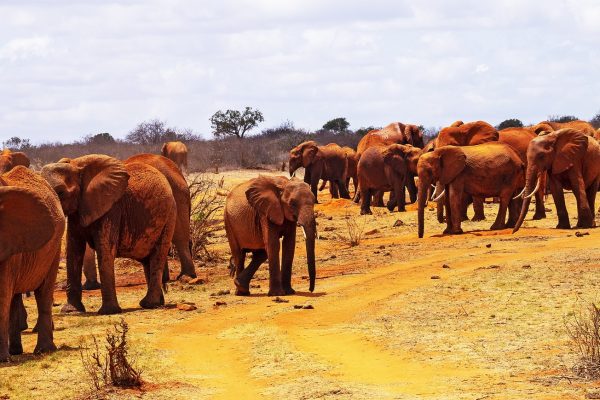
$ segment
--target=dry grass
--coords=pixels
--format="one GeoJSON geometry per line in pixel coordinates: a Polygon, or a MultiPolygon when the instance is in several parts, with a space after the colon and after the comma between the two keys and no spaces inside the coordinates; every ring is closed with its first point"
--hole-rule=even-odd
{"type": "Polygon", "coordinates": [[[223,197],[218,195],[218,191],[223,189],[224,179],[222,176],[218,181],[201,174],[193,175],[189,183],[190,195],[192,203],[190,219],[191,239],[191,249],[192,257],[196,260],[212,261],[215,257],[213,252],[209,248],[209,238],[221,229],[221,220],[217,218],[217,213],[223,206],[223,197]]]}
{"type": "Polygon", "coordinates": [[[345,232],[342,234],[338,234],[336,235],[339,241],[351,247],[354,247],[360,245],[362,238],[363,240],[366,223],[366,219],[362,216],[357,216],[346,213],[344,218],[345,224],[345,232]]]}
{"type": "Polygon", "coordinates": [[[565,320],[565,328],[574,346],[577,350],[579,359],[572,369],[576,375],[589,380],[600,378],[600,310],[595,304],[590,303],[586,308],[575,313],[569,318],[565,320]]]}

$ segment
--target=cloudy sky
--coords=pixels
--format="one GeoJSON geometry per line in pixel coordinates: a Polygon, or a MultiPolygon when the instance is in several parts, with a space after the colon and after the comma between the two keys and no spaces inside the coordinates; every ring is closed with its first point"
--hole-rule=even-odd
{"type": "Polygon", "coordinates": [[[190,128],[207,137],[211,135],[209,118],[216,110],[249,106],[262,110],[266,120],[260,127],[271,127],[289,119],[297,126],[314,130],[333,117],[345,116],[353,128],[402,121],[440,127],[456,120],[484,119],[494,124],[512,116],[533,123],[553,114],[572,114],[588,120],[600,110],[600,1],[594,0],[430,0],[411,1],[393,0],[250,0],[186,1],[160,0],[124,1],[1,0],[0,11],[0,141],[15,135],[36,141],[72,141],[90,133],[109,132],[121,138],[139,122],[158,117],[179,128],[190,128]]]}

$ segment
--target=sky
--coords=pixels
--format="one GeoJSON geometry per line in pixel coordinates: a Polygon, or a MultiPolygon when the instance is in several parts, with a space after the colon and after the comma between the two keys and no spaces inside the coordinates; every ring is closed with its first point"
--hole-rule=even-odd
{"type": "Polygon", "coordinates": [[[345,0],[249,0],[189,1],[167,0],[119,1],[1,0],[0,11],[0,142],[15,135],[38,143],[53,141],[69,142],[102,131],[122,138],[140,122],[157,118],[179,128],[190,128],[208,139],[211,135],[209,118],[215,111],[248,106],[262,110],[265,120],[256,131],[292,121],[297,128],[318,129],[330,118],[346,117],[352,130],[365,126],[383,126],[396,121],[443,127],[458,119],[465,121],[482,120],[495,124],[512,117],[531,124],[546,119],[548,115],[567,114],[589,119],[600,111],[600,1],[594,0],[420,0],[359,1],[345,0]]]}

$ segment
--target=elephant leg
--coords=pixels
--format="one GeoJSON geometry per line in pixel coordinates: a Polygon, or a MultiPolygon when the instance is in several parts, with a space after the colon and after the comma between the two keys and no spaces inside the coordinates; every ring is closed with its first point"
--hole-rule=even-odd
{"type": "Polygon", "coordinates": [[[337,182],[338,181],[331,180],[329,181],[330,193],[332,198],[337,199],[340,197],[339,186],[337,182]]]}
{"type": "Polygon", "coordinates": [[[280,262],[280,246],[279,235],[275,230],[271,230],[268,226],[262,228],[267,231],[263,233],[267,240],[265,240],[269,267],[269,289],[268,296],[280,296],[285,295],[282,286],[282,282],[280,262]]]}
{"type": "Polygon", "coordinates": [[[21,321],[23,317],[22,314],[24,310],[24,306],[22,300],[22,296],[20,293],[13,296],[10,307],[9,324],[9,355],[18,355],[23,353],[23,349],[21,339],[21,321]]]}
{"type": "Polygon", "coordinates": [[[592,216],[595,222],[595,214],[596,210],[595,205],[595,201],[596,195],[598,191],[598,187],[600,186],[600,183],[597,179],[586,191],[588,204],[590,208],[591,211],[594,215],[592,216]]]}
{"type": "Polygon", "coordinates": [[[96,264],[95,251],[88,246],[90,245],[86,245],[84,256],[83,265],[83,271],[85,278],[85,282],[82,286],[82,290],[91,290],[100,289],[100,284],[98,281],[96,264]]]}
{"type": "MultiPolygon", "coordinates": [[[[9,322],[12,298],[12,287],[4,287],[2,292],[0,292],[0,362],[5,362],[9,361],[9,332],[10,324],[9,322]]],[[[8,277],[2,275],[0,269],[0,277],[8,280],[8,277]]],[[[7,282],[4,279],[3,282],[7,282]]]]}
{"type": "Polygon", "coordinates": [[[441,199],[437,201],[436,206],[437,219],[439,223],[443,223],[446,222],[446,218],[444,216],[444,210],[445,198],[445,194],[443,195],[441,199]]]}
{"type": "Polygon", "coordinates": [[[258,269],[267,259],[267,252],[264,250],[257,250],[252,252],[252,256],[251,261],[247,267],[234,279],[234,283],[236,287],[236,295],[239,296],[250,295],[249,286],[250,282],[254,275],[258,269]]]}
{"type": "Polygon", "coordinates": [[[296,231],[295,226],[288,233],[284,235],[282,242],[282,269],[281,273],[282,277],[282,286],[285,293],[287,295],[295,294],[295,290],[293,289],[291,284],[292,268],[293,261],[294,257],[296,238],[296,231]]]}
{"type": "Polygon", "coordinates": [[[444,233],[455,234],[459,234],[463,233],[461,228],[462,216],[462,209],[464,193],[463,192],[463,185],[457,182],[450,185],[447,185],[446,202],[448,209],[447,221],[449,221],[449,224],[444,233]]]}
{"type": "Polygon", "coordinates": [[[547,173],[542,173],[540,177],[540,188],[535,195],[536,202],[535,207],[535,212],[532,220],[538,220],[546,218],[545,203],[544,199],[547,187],[546,183],[547,181],[547,173]]]}
{"type": "Polygon", "coordinates": [[[96,243],[97,254],[99,265],[100,275],[102,283],[101,287],[102,303],[98,313],[102,315],[107,315],[121,313],[122,311],[118,303],[116,294],[114,268],[114,261],[116,254],[116,245],[107,241],[105,241],[99,245],[100,241],[99,239],[96,243]]]}
{"type": "Polygon", "coordinates": [[[341,198],[348,199],[350,199],[351,198],[349,194],[347,186],[345,184],[344,179],[337,179],[336,182],[338,187],[339,193],[341,198]]]}
{"type": "Polygon", "coordinates": [[[577,228],[590,228],[595,226],[595,223],[592,210],[589,206],[584,180],[580,173],[574,171],[570,173],[570,179],[574,194],[577,200],[578,216],[577,228]]]}
{"type": "Polygon", "coordinates": [[[164,304],[164,297],[162,289],[162,274],[168,255],[168,250],[170,246],[174,227],[174,220],[163,227],[163,232],[150,255],[147,257],[147,292],[145,296],[139,303],[142,308],[149,309],[156,308],[164,304]]]}
{"type": "Polygon", "coordinates": [[[20,295],[18,299],[17,298],[19,310],[18,314],[19,318],[18,324],[20,331],[24,331],[28,329],[27,316],[27,312],[24,305],[23,300],[23,295],[20,295]]]}
{"type": "Polygon", "coordinates": [[[355,195],[353,201],[354,203],[359,204],[361,200],[361,198],[360,187],[355,184],[355,195]]]}
{"type": "Polygon", "coordinates": [[[311,176],[311,182],[310,187],[311,185],[311,191],[313,194],[315,198],[315,204],[318,204],[318,190],[317,192],[318,187],[319,179],[317,176],[316,180],[314,176],[311,176]]]}
{"type": "Polygon", "coordinates": [[[514,228],[518,219],[519,215],[522,205],[522,199],[520,198],[516,199],[512,199],[512,194],[509,201],[508,216],[508,221],[506,225],[507,228],[514,228]]]}
{"type": "Polygon", "coordinates": [[[376,190],[378,191],[371,191],[373,197],[372,204],[375,207],[383,207],[384,205],[383,197],[384,195],[384,191],[380,190],[376,190]]]}
{"type": "Polygon", "coordinates": [[[562,186],[556,179],[550,178],[550,189],[553,197],[557,212],[558,219],[558,223],[556,228],[561,229],[570,229],[570,223],[562,186]]]}
{"type": "Polygon", "coordinates": [[[398,204],[395,194],[394,190],[393,189],[390,193],[387,205],[388,210],[392,213],[398,204]]]}
{"type": "Polygon", "coordinates": [[[371,208],[370,210],[371,202],[372,190],[366,188],[362,184],[360,188],[361,192],[361,215],[371,215],[372,213],[371,208]]]}
{"type": "MultiPolygon", "coordinates": [[[[392,193],[394,196],[394,200],[398,207],[399,212],[406,212],[405,204],[406,206],[406,191],[405,178],[396,176],[393,180],[393,189],[390,195],[390,202],[392,198],[392,193]]],[[[389,211],[393,211],[393,207],[392,209],[389,211]]]]}
{"type": "Polygon", "coordinates": [[[495,221],[490,228],[490,230],[498,230],[506,228],[506,222],[505,224],[507,211],[509,204],[510,197],[503,194],[500,198],[499,210],[495,221]]]}
{"type": "Polygon", "coordinates": [[[474,216],[471,221],[480,221],[485,220],[484,207],[484,198],[480,197],[473,197],[473,202],[474,216]]]}
{"type": "Polygon", "coordinates": [[[325,186],[326,186],[327,182],[326,180],[322,180],[324,181],[322,182],[320,188],[319,186],[318,191],[320,191],[324,190],[325,186]]]}
{"type": "MultiPolygon", "coordinates": [[[[190,243],[189,215],[184,216],[186,217],[178,218],[175,231],[173,235],[172,243],[174,244],[181,264],[181,269],[177,279],[179,279],[184,275],[192,278],[196,278],[195,268],[191,254],[190,243]]],[[[168,272],[168,265],[167,270],[168,272]]]]}
{"type": "Polygon", "coordinates": [[[409,195],[409,199],[411,204],[416,202],[417,198],[418,190],[415,183],[415,178],[413,174],[411,172],[406,178],[406,185],[405,185],[408,191],[409,195]]]}
{"type": "Polygon", "coordinates": [[[53,340],[53,323],[52,316],[53,294],[60,258],[60,251],[57,251],[48,273],[41,285],[34,291],[38,312],[38,319],[36,324],[38,336],[36,345],[34,351],[36,354],[55,351],[56,347],[53,340]]]}

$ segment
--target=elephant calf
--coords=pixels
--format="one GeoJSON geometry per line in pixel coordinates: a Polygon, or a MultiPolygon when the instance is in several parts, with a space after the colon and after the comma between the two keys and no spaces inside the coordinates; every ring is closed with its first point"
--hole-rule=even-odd
{"type": "Polygon", "coordinates": [[[296,179],[288,179],[284,177],[270,177],[261,175],[232,189],[227,198],[224,213],[225,228],[232,255],[230,263],[231,275],[235,275],[236,295],[249,295],[250,281],[261,264],[268,259],[269,267],[269,296],[289,294],[294,294],[291,284],[292,265],[294,256],[297,225],[303,229],[305,235],[308,270],[310,283],[309,290],[313,292],[315,284],[315,251],[316,223],[314,213],[315,198],[307,184],[296,179]],[[249,265],[244,269],[246,253],[252,253],[252,259],[249,265]],[[280,247],[282,253],[280,266],[280,247]]]}
{"type": "Polygon", "coordinates": [[[41,177],[21,165],[0,176],[0,362],[7,361],[10,355],[22,354],[21,333],[26,316],[22,302],[21,294],[28,291],[34,291],[38,309],[38,320],[37,324],[38,338],[34,353],[56,350],[53,340],[52,308],[54,287],[60,258],[61,242],[65,227],[65,219],[58,196],[41,177]]]}

